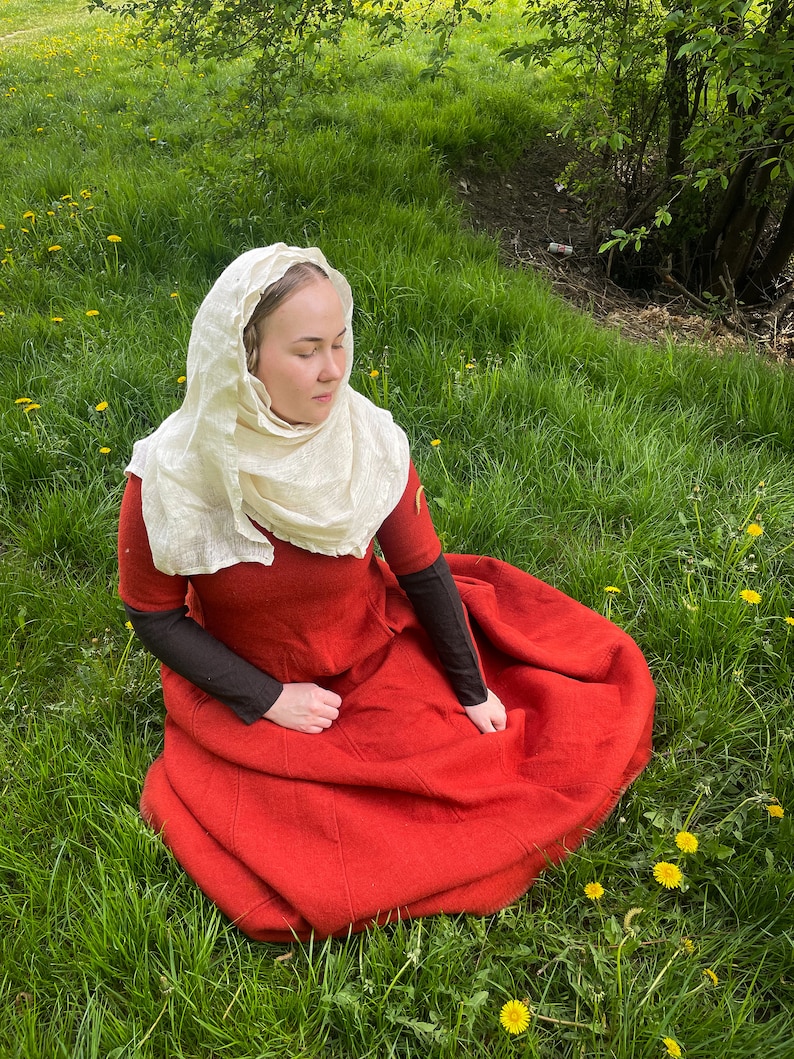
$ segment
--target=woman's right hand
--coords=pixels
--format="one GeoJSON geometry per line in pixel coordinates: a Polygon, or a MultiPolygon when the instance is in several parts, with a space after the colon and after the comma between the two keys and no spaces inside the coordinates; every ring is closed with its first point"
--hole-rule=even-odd
{"type": "Polygon", "coordinates": [[[331,726],[338,716],[342,700],[338,694],[311,683],[285,683],[282,692],[263,717],[280,726],[306,734],[318,734],[331,726]]]}

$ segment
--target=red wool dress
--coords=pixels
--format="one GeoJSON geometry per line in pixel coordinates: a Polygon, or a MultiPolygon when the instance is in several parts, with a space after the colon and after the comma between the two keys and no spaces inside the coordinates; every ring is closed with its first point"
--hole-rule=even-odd
{"type": "Polygon", "coordinates": [[[344,934],[393,919],[462,911],[487,915],[524,894],[543,868],[560,860],[598,826],[649,760],[654,688],[641,652],[629,636],[601,616],[530,575],[493,558],[449,554],[448,561],[468,613],[487,683],[508,708],[504,732],[481,735],[460,707],[432,646],[394,576],[424,569],[441,551],[414,470],[403,499],[377,535],[388,565],[369,551],[364,559],[313,554],[276,539],[274,564],[243,563],[208,576],[167,576],[154,569],[141,510],[139,478],[130,478],[122,507],[119,544],[121,598],[135,609],[154,611],[189,605],[191,616],[228,647],[282,682],[313,681],[338,693],[343,701],[338,720],[320,735],[299,734],[262,719],[248,726],[228,708],[164,666],[162,676],[166,712],[164,749],[147,774],[140,809],[196,883],[240,929],[255,939],[273,941],[344,934]]]}

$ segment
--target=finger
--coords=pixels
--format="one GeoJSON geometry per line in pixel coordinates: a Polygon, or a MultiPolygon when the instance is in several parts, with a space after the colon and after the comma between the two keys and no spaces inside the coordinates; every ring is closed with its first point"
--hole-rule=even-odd
{"type": "Polygon", "coordinates": [[[493,732],[496,730],[493,725],[489,719],[483,719],[480,723],[480,729],[483,734],[493,732]]]}
{"type": "Polygon", "coordinates": [[[496,731],[502,731],[506,729],[506,715],[503,715],[495,720],[494,721],[494,727],[496,731]]]}

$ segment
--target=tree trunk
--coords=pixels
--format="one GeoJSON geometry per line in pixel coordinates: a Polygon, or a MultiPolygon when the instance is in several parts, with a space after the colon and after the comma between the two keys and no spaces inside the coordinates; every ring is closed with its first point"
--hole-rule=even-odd
{"type": "Polygon", "coordinates": [[[794,252],[794,186],[789,191],[787,202],[778,226],[777,233],[770,248],[759,265],[752,274],[749,280],[740,290],[738,298],[749,305],[762,299],[786,265],[794,252]]]}

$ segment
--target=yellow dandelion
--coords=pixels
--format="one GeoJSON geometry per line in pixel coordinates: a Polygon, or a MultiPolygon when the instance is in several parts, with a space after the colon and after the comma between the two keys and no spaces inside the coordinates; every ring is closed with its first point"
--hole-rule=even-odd
{"type": "Polygon", "coordinates": [[[682,948],[684,952],[688,955],[693,955],[695,948],[694,942],[688,937],[682,937],[682,948]]]}
{"type": "Polygon", "coordinates": [[[80,191],[80,195],[84,200],[91,198],[92,192],[88,189],[83,189],[80,191]]]}
{"type": "Polygon", "coordinates": [[[89,309],[91,310],[87,310],[85,315],[88,317],[95,317],[99,315],[99,311],[95,309],[89,309]]]}
{"type": "Polygon", "coordinates": [[[768,813],[771,818],[782,819],[785,815],[785,810],[780,804],[771,804],[766,807],[768,813]]]}
{"type": "Polygon", "coordinates": [[[177,379],[177,384],[182,384],[186,382],[186,376],[184,375],[180,375],[177,379]]]}
{"type": "Polygon", "coordinates": [[[695,835],[688,831],[682,830],[676,835],[675,840],[676,845],[683,853],[697,853],[699,842],[695,835]]]}
{"type": "Polygon", "coordinates": [[[132,622],[128,620],[128,621],[125,622],[125,626],[128,630],[133,631],[133,627],[132,622]]]}
{"type": "Polygon", "coordinates": [[[48,210],[47,212],[47,216],[55,216],[55,211],[51,210],[48,210]]]}
{"type": "Polygon", "coordinates": [[[169,296],[173,299],[179,298],[179,293],[177,292],[172,292],[169,296]]]}
{"type": "Polygon", "coordinates": [[[681,1059],[682,1055],[682,1049],[675,1039],[668,1037],[662,1037],[662,1043],[666,1049],[666,1054],[674,1059],[681,1059]]]}
{"type": "Polygon", "coordinates": [[[709,979],[714,986],[718,986],[718,977],[714,971],[710,968],[704,968],[702,973],[705,977],[709,979]]]}
{"type": "Polygon", "coordinates": [[[115,234],[112,234],[107,237],[107,241],[114,243],[119,243],[122,241],[121,237],[115,234]]]}
{"type": "Polygon", "coordinates": [[[762,599],[761,595],[757,591],[749,589],[742,589],[739,594],[742,600],[751,605],[756,605],[760,603],[762,599]]]}
{"type": "Polygon", "coordinates": [[[430,443],[432,447],[437,447],[441,445],[441,439],[436,438],[438,439],[432,439],[430,443]]]}
{"type": "Polygon", "coordinates": [[[380,372],[376,369],[372,369],[369,374],[371,378],[375,378],[379,377],[380,372]]]}
{"type": "Polygon", "coordinates": [[[16,398],[14,403],[18,405],[28,404],[32,403],[32,399],[25,397],[16,398]]]}
{"type": "Polygon", "coordinates": [[[111,452],[111,448],[106,446],[102,446],[99,450],[100,453],[105,455],[110,453],[111,452]]]}
{"type": "Polygon", "coordinates": [[[610,594],[621,594],[621,589],[613,585],[608,585],[604,587],[604,591],[610,594]]]}
{"type": "Polygon", "coordinates": [[[95,410],[100,412],[105,411],[108,407],[108,401],[101,401],[95,405],[95,410]]]}
{"type": "Polygon", "coordinates": [[[23,412],[28,413],[41,408],[40,404],[34,403],[31,402],[23,406],[23,412]]]}
{"type": "Polygon", "coordinates": [[[465,364],[465,369],[471,370],[475,368],[475,364],[471,362],[465,364]]]}
{"type": "Polygon", "coordinates": [[[55,316],[51,318],[51,322],[57,323],[61,323],[63,322],[63,318],[58,316],[55,316]]]}
{"type": "Polygon", "coordinates": [[[789,625],[794,625],[794,617],[788,616],[787,615],[784,619],[785,623],[789,625]]]}
{"type": "Polygon", "coordinates": [[[597,882],[590,882],[583,887],[585,896],[594,901],[600,900],[604,895],[605,891],[602,885],[597,882]]]}
{"type": "Polygon", "coordinates": [[[761,536],[764,532],[762,526],[754,522],[747,526],[746,532],[752,537],[756,538],[761,536]]]}
{"type": "Polygon", "coordinates": [[[61,250],[63,246],[56,244],[55,244],[48,247],[48,252],[56,252],[61,250]]]}
{"type": "Polygon", "coordinates": [[[23,220],[29,219],[35,221],[35,212],[29,210],[24,212],[22,216],[23,220]]]}
{"type": "Polygon", "coordinates": [[[679,888],[683,879],[683,875],[678,866],[670,862],[660,861],[655,864],[653,868],[653,874],[655,879],[659,884],[668,889],[679,888]]]}
{"type": "Polygon", "coordinates": [[[529,1009],[526,1004],[518,1000],[510,1000],[502,1006],[500,1013],[500,1022],[507,1032],[511,1034],[519,1034],[525,1031],[529,1023],[529,1009]]]}
{"type": "Polygon", "coordinates": [[[4,224],[0,224],[0,230],[5,230],[5,226],[6,227],[4,224]]]}

